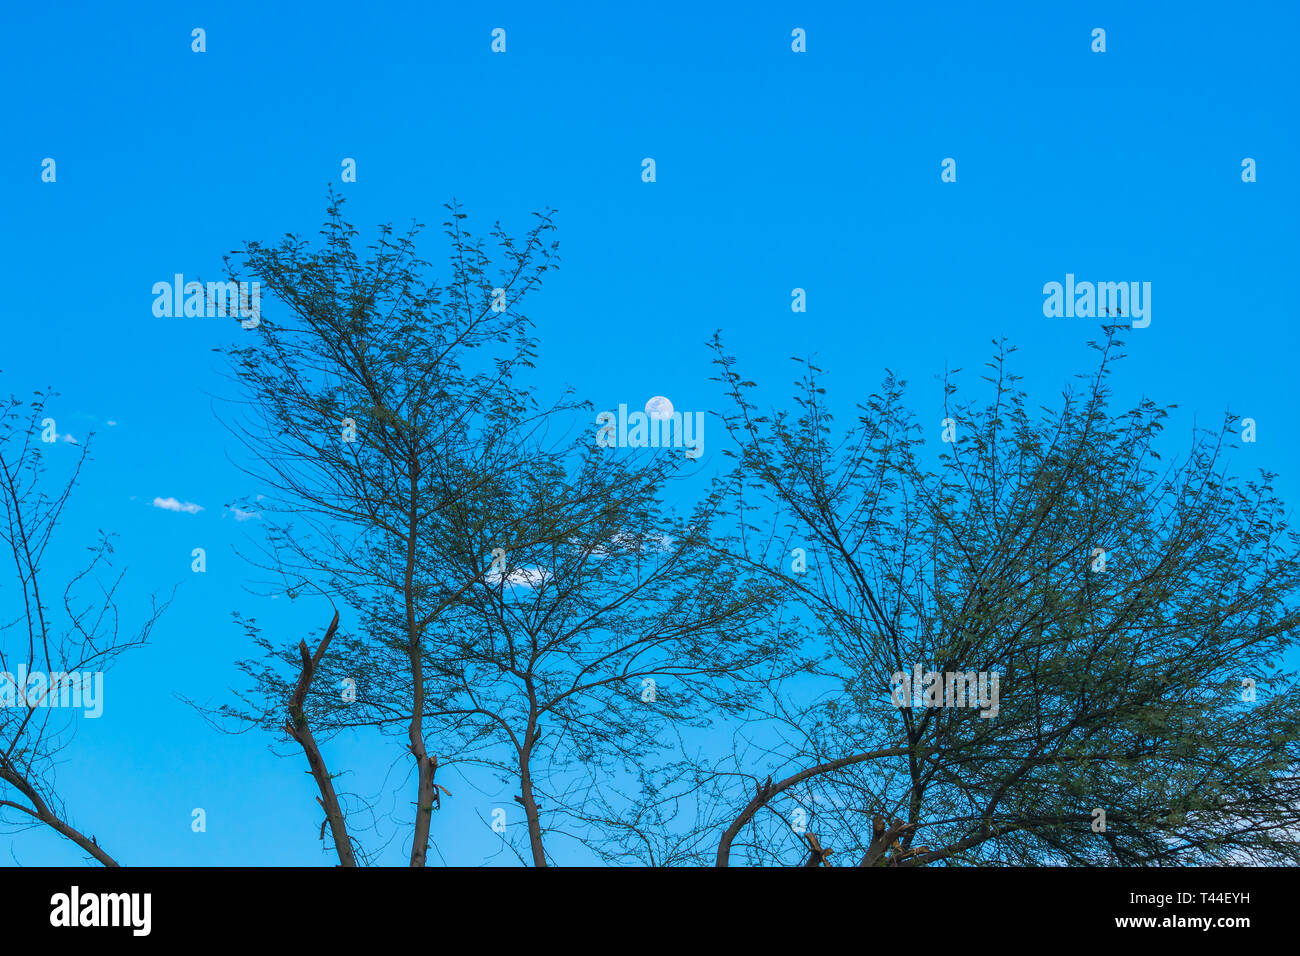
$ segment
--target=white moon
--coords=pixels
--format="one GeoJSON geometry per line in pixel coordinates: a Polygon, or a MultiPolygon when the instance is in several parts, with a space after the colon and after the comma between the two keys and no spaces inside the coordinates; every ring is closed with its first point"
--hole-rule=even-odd
{"type": "Polygon", "coordinates": [[[653,420],[665,420],[670,419],[674,411],[673,403],[667,398],[663,396],[654,396],[647,401],[645,407],[646,414],[653,420]]]}

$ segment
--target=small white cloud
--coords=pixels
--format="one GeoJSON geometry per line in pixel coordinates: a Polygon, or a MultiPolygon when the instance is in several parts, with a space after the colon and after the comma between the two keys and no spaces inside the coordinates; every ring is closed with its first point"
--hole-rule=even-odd
{"type": "Polygon", "coordinates": [[[61,439],[64,443],[78,444],[77,440],[70,434],[62,434],[61,439]]]}
{"type": "Polygon", "coordinates": [[[243,510],[237,507],[230,509],[229,513],[234,516],[237,522],[241,522],[252,519],[258,519],[258,515],[256,512],[243,510]]]}
{"type": "Polygon", "coordinates": [[[490,585],[495,585],[501,583],[504,576],[506,585],[511,586],[535,587],[545,582],[550,576],[546,569],[539,567],[523,567],[512,569],[505,576],[494,567],[485,576],[484,581],[490,585]]]}
{"type": "Polygon", "coordinates": [[[173,497],[163,498],[156,496],[152,503],[154,507],[169,511],[196,514],[204,509],[199,505],[189,502],[182,503],[173,497]]]}
{"type": "Polygon", "coordinates": [[[119,423],[115,420],[106,420],[106,424],[111,427],[116,425],[119,423]]]}

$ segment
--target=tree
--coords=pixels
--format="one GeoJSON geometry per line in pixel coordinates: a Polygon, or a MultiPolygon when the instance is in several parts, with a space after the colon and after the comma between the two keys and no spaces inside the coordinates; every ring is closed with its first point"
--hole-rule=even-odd
{"type": "MultiPolygon", "coordinates": [[[[355,847],[310,725],[324,720],[327,736],[345,724],[403,729],[417,782],[410,864],[424,865],[432,811],[438,800],[437,756],[429,750],[424,648],[430,628],[455,594],[472,582],[434,579],[422,559],[435,517],[449,502],[476,494],[514,445],[530,414],[511,379],[533,359],[528,320],[517,308],[556,259],[549,214],[542,214],[521,245],[494,229],[504,266],[496,279],[482,242],[468,234],[460,207],[451,204],[444,226],[451,245],[448,280],[439,285],[415,250],[418,222],[400,236],[388,225],[365,251],[356,248],[356,230],[341,218],[342,200],[332,195],[320,249],[292,234],[273,247],[250,241],[228,266],[236,282],[247,274],[283,306],[283,313],[260,315],[250,344],[231,350],[246,416],[227,421],[254,459],[247,471],[267,493],[258,503],[270,529],[262,566],[291,598],[312,589],[364,612],[363,635],[333,625],[314,655],[291,642],[277,650],[260,638],[266,658],[241,664],[256,682],[241,706],[226,705],[217,713],[287,732],[303,747],[313,768],[342,863],[353,863],[355,847]],[[354,700],[324,691],[339,670],[362,691],[354,700]]],[[[245,624],[257,636],[255,620],[245,624]]]]}
{"type": "Polygon", "coordinates": [[[891,376],[840,426],[825,395],[823,370],[804,362],[793,409],[764,415],[716,336],[715,359],[729,401],[739,480],[749,491],[745,559],[791,587],[805,620],[830,651],[814,680],[772,685],[768,706],[751,721],[768,735],[768,767],[735,766],[757,788],[730,797],[731,815],[716,847],[716,864],[727,865],[736,851],[752,862],[819,864],[832,852],[849,865],[1296,863],[1300,799],[1295,772],[1300,725],[1293,676],[1279,661],[1296,646],[1297,541],[1267,472],[1252,481],[1234,477],[1228,458],[1235,418],[1214,432],[1195,430],[1187,454],[1166,465],[1157,449],[1167,409],[1145,399],[1125,411],[1114,410],[1111,377],[1124,349],[1116,326],[1097,344],[1098,367],[1054,409],[1032,410],[1002,342],[988,367],[986,402],[965,401],[953,374],[945,377],[942,426],[925,425],[903,405],[905,384],[891,376]],[[980,706],[963,706],[972,679],[984,682],[980,706]],[[938,455],[928,455],[923,436],[945,430],[938,455]],[[806,572],[790,559],[795,546],[806,549],[806,572]]]}
{"type": "Polygon", "coordinates": [[[705,496],[682,522],[662,492],[690,477],[682,454],[627,455],[598,447],[589,425],[567,433],[590,409],[566,396],[543,406],[515,377],[531,365],[535,347],[518,304],[554,263],[546,215],[520,245],[495,229],[507,268],[493,280],[489,257],[469,235],[454,204],[445,226],[451,249],[449,281],[437,285],[414,250],[419,224],[398,240],[386,226],[363,263],[336,199],[329,208],[322,251],[292,236],[273,249],[249,243],[241,267],[287,308],[287,316],[261,315],[253,345],[235,350],[236,374],[251,421],[230,424],[255,458],[250,472],[268,492],[258,504],[269,525],[267,550],[259,562],[291,597],[316,589],[336,608],[328,630],[313,652],[307,641],[272,643],[253,620],[243,622],[263,654],[240,664],[255,686],[216,714],[293,738],[307,759],[341,865],[365,858],[347,821],[362,803],[337,793],[320,742],[346,729],[403,730],[418,773],[410,862],[424,864],[431,816],[449,790],[433,779],[436,769],[454,759],[492,767],[519,782],[532,863],[547,864],[538,792],[546,795],[549,818],[582,819],[581,774],[567,778],[568,804],[558,793],[563,769],[581,764],[590,775],[617,764],[625,769],[657,746],[657,730],[701,723],[707,703],[731,710],[751,664],[774,657],[776,644],[759,633],[775,590],[718,557],[712,534],[718,495],[705,496]],[[672,682],[659,697],[645,689],[655,678],[672,682]]]}
{"type": "Polygon", "coordinates": [[[119,865],[92,833],[77,827],[59,795],[54,772],[58,756],[71,742],[79,724],[78,715],[101,709],[104,673],[125,650],[144,644],[168,602],[154,603],[151,612],[133,636],[119,633],[116,594],[125,572],[112,573],[112,537],[102,532],[91,546],[87,564],[60,583],[50,581],[44,570],[61,518],[89,455],[92,436],[77,448],[68,476],[48,492],[41,442],[33,436],[54,438],[52,419],[45,418],[46,395],[37,391],[30,406],[14,397],[0,401],[0,497],[6,512],[0,535],[12,560],[14,597],[0,624],[0,824],[22,828],[43,825],[63,836],[105,867],[119,865]]]}

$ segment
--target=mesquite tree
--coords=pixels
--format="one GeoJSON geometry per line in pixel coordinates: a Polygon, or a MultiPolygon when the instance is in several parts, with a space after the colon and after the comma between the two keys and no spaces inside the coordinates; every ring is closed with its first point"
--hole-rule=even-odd
{"type": "Polygon", "coordinates": [[[512,379],[533,360],[529,324],[518,305],[555,261],[550,218],[543,214],[519,244],[497,226],[498,263],[467,230],[459,206],[447,206],[448,272],[440,283],[414,249],[419,223],[400,235],[387,226],[365,250],[357,247],[356,230],[342,219],[341,200],[332,197],[320,247],[291,234],[275,246],[249,242],[229,268],[237,281],[258,281],[271,301],[232,356],[244,414],[228,416],[227,422],[252,455],[248,470],[264,493],[257,505],[268,527],[267,544],[258,562],[289,597],[316,592],[353,610],[352,621],[334,622],[313,651],[302,641],[262,642],[266,657],[242,665],[257,681],[243,703],[218,709],[222,715],[256,721],[297,741],[312,768],[341,863],[353,864],[357,847],[312,727],[321,718],[326,736],[343,724],[400,728],[412,761],[416,796],[410,848],[411,866],[425,863],[431,819],[441,787],[434,780],[439,758],[427,735],[426,644],[440,613],[474,579],[454,580],[438,575],[426,556],[439,513],[458,500],[475,496],[516,453],[521,439],[544,420],[512,379]],[[360,689],[355,700],[339,695],[338,671],[360,689]],[[342,708],[349,717],[332,721],[327,714],[342,708]]]}
{"type": "Polygon", "coordinates": [[[546,833],[584,826],[594,841],[617,825],[594,813],[675,735],[743,709],[757,694],[744,688],[783,657],[769,625],[779,587],[731,558],[719,489],[699,491],[697,463],[681,449],[630,450],[601,447],[587,407],[563,397],[542,406],[517,380],[535,354],[519,301],[554,263],[545,216],[521,245],[496,232],[507,267],[491,279],[489,257],[464,229],[462,212],[449,206],[450,274],[438,285],[413,251],[418,225],[399,240],[386,228],[364,262],[336,201],[330,206],[323,250],[292,236],[274,248],[248,244],[239,279],[261,281],[271,302],[234,356],[247,416],[230,424],[252,454],[268,541],[259,563],[291,597],[319,592],[334,608],[321,640],[269,640],[254,619],[243,622],[262,655],[239,663],[255,686],[216,712],[291,738],[307,759],[340,864],[368,859],[348,818],[369,807],[356,795],[338,793],[322,744],[340,731],[369,728],[380,743],[399,731],[415,761],[416,803],[411,839],[411,865],[424,864],[432,814],[448,791],[433,775],[451,760],[489,767],[517,785],[526,823],[527,861],[547,866],[546,833]]]}
{"type": "Polygon", "coordinates": [[[54,420],[45,417],[46,395],[38,392],[30,404],[11,398],[0,401],[0,498],[5,512],[0,522],[0,536],[12,571],[0,626],[0,826],[19,828],[46,825],[106,867],[119,865],[93,834],[75,824],[57,789],[55,766],[85,718],[102,714],[105,672],[122,653],[145,642],[167,602],[153,604],[152,611],[134,634],[120,633],[116,597],[125,572],[112,570],[112,537],[102,532],[87,549],[91,555],[77,571],[54,577],[45,569],[51,561],[58,562],[55,534],[88,456],[93,433],[80,445],[58,442],[58,450],[72,459],[62,480],[49,482],[43,447],[57,440],[54,420]]]}
{"type": "Polygon", "coordinates": [[[843,420],[833,414],[822,370],[805,362],[792,408],[763,414],[716,337],[716,362],[731,404],[728,422],[746,489],[746,559],[792,588],[817,642],[830,652],[813,682],[775,682],[751,723],[767,757],[738,753],[729,771],[751,781],[729,789],[731,811],[697,836],[697,851],[713,846],[715,862],[871,865],[962,863],[1155,865],[1216,862],[1296,863],[1300,794],[1295,772],[1300,725],[1293,674],[1282,666],[1297,640],[1297,542],[1267,474],[1243,480],[1230,467],[1235,419],[1212,431],[1195,430],[1187,450],[1165,461],[1160,435],[1169,410],[1147,400],[1116,410],[1110,384],[1123,345],[1109,328],[1096,367],[1052,407],[1030,405],[1001,342],[988,368],[984,401],[967,400],[953,375],[946,378],[943,406],[919,417],[905,405],[904,383],[890,377],[843,420]]]}

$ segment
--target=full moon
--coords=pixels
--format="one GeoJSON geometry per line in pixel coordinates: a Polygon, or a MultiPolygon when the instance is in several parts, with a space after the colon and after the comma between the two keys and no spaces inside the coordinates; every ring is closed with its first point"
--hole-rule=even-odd
{"type": "Polygon", "coordinates": [[[672,402],[667,398],[663,396],[654,396],[647,401],[645,407],[646,414],[653,420],[667,420],[673,415],[674,409],[672,402]]]}

